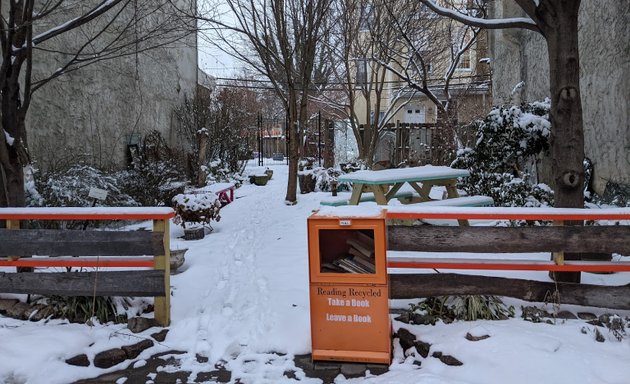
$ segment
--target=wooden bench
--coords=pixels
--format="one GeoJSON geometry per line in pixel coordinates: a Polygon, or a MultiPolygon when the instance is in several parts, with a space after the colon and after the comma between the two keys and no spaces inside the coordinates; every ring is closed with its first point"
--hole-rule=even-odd
{"type": "MultiPolygon", "coordinates": [[[[320,205],[329,206],[340,206],[349,205],[350,198],[349,193],[341,195],[335,196],[323,199],[320,201],[320,205]]],[[[402,201],[402,199],[407,199],[413,197],[413,192],[409,191],[405,191],[396,193],[394,197],[402,201]]],[[[370,193],[363,193],[360,199],[360,202],[370,202],[375,201],[374,195],[370,193]]]]}
{"type": "Polygon", "coordinates": [[[0,220],[4,220],[6,228],[0,230],[0,267],[47,268],[46,272],[0,272],[0,292],[9,293],[72,296],[155,296],[154,309],[156,323],[162,326],[168,326],[170,322],[170,276],[169,221],[175,214],[171,208],[98,208],[0,208],[0,220]],[[47,221],[54,220],[75,221],[98,220],[153,220],[153,231],[98,231],[23,229],[23,222],[28,220],[47,221]],[[66,272],[65,267],[83,267],[96,268],[95,272],[66,272]],[[145,270],[113,271],[109,268],[144,268],[145,270]],[[59,272],[53,268],[63,268],[59,272]]]}
{"type": "MultiPolygon", "coordinates": [[[[434,200],[411,203],[415,205],[426,206],[442,206],[465,207],[489,207],[494,206],[494,201],[491,197],[487,196],[477,195],[472,196],[465,196],[461,197],[438,200],[434,200]]],[[[408,201],[402,200],[406,203],[408,201]]]]}
{"type": "Polygon", "coordinates": [[[204,193],[209,192],[214,193],[217,195],[222,207],[234,201],[234,193],[235,187],[234,183],[217,183],[209,185],[193,190],[193,193],[204,193]]]}

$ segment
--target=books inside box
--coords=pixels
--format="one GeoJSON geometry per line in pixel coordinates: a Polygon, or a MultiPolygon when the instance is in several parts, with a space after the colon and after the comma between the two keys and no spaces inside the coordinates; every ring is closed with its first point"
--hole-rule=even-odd
{"type": "MultiPolygon", "coordinates": [[[[335,257],[332,261],[322,262],[321,267],[321,272],[326,273],[343,273],[366,274],[374,274],[376,271],[374,254],[375,256],[374,239],[369,235],[359,230],[349,231],[350,235],[345,237],[342,255],[335,257]]],[[[322,248],[320,252],[325,252],[322,248]]]]}

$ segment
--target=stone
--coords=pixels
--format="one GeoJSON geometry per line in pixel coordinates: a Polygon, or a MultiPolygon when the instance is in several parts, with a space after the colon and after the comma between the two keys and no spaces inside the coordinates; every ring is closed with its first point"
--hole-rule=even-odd
{"type": "Polygon", "coordinates": [[[163,342],[165,339],[167,335],[169,330],[167,329],[162,329],[164,330],[151,334],[151,337],[158,342],[163,342]]]}
{"type": "Polygon", "coordinates": [[[120,348],[114,348],[98,353],[94,358],[94,366],[101,368],[109,368],[122,362],[127,359],[127,355],[125,351],[120,348]]]}
{"type": "Polygon", "coordinates": [[[35,309],[28,304],[19,302],[7,309],[6,314],[9,317],[22,320],[28,320],[31,315],[35,312],[35,309]]]}
{"type": "Polygon", "coordinates": [[[431,344],[424,342],[420,340],[416,340],[414,343],[414,346],[418,353],[424,358],[428,356],[431,346],[431,344]]]}
{"type": "Polygon", "coordinates": [[[373,364],[368,364],[366,365],[366,369],[373,375],[381,375],[389,371],[389,365],[385,364],[375,364],[371,363],[373,364]]]}
{"type": "Polygon", "coordinates": [[[578,318],[582,319],[583,320],[592,320],[597,319],[597,316],[595,314],[587,312],[578,312],[577,314],[578,318]]]}
{"type": "Polygon", "coordinates": [[[150,328],[156,325],[155,320],[151,318],[139,317],[133,317],[128,320],[128,329],[133,333],[138,333],[150,328]]]}
{"type": "Polygon", "coordinates": [[[403,350],[404,351],[406,351],[410,348],[414,346],[414,343],[416,339],[416,336],[406,329],[404,328],[400,328],[396,333],[397,337],[399,338],[399,342],[403,350]]]}
{"type": "Polygon", "coordinates": [[[396,321],[398,321],[409,324],[410,320],[410,317],[408,312],[404,313],[395,318],[396,321]]]}
{"type": "Polygon", "coordinates": [[[433,357],[437,358],[443,363],[450,366],[459,366],[463,365],[463,363],[454,357],[450,355],[445,355],[441,352],[434,352],[432,356],[433,357]]]}
{"type": "Polygon", "coordinates": [[[12,307],[20,301],[16,299],[0,299],[0,314],[4,314],[12,307]]]}
{"type": "Polygon", "coordinates": [[[558,319],[576,319],[578,318],[576,315],[569,311],[561,311],[557,313],[556,312],[555,317],[558,319]]]}
{"type": "Polygon", "coordinates": [[[201,355],[197,353],[196,356],[196,361],[201,364],[206,363],[209,361],[209,358],[205,356],[201,355]]]}
{"type": "Polygon", "coordinates": [[[66,360],[65,361],[66,363],[70,365],[86,367],[90,365],[89,359],[88,358],[86,354],[80,354],[66,360]]]}
{"type": "Polygon", "coordinates": [[[133,359],[137,357],[143,351],[153,346],[154,344],[153,340],[146,339],[134,344],[121,347],[121,348],[127,355],[127,359],[133,359]]]}
{"type": "Polygon", "coordinates": [[[39,304],[34,306],[34,307],[36,311],[30,316],[29,320],[34,321],[39,321],[47,318],[53,315],[54,315],[54,310],[52,307],[45,305],[39,304]]]}
{"type": "Polygon", "coordinates": [[[490,337],[489,335],[473,336],[472,334],[468,333],[467,333],[465,337],[467,340],[472,341],[478,341],[486,339],[490,337]]]}
{"type": "Polygon", "coordinates": [[[364,376],[367,368],[366,364],[358,363],[345,363],[340,365],[340,372],[347,378],[357,377],[364,376]]]}

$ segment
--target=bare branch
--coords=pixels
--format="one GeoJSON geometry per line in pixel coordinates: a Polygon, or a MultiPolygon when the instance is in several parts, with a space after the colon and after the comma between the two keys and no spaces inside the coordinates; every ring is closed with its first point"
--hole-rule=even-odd
{"type": "Polygon", "coordinates": [[[419,0],[436,13],[442,16],[448,17],[464,24],[485,29],[495,29],[518,28],[531,30],[537,32],[541,32],[535,21],[530,18],[522,17],[516,18],[494,19],[485,19],[469,16],[455,10],[443,7],[437,4],[432,0],[419,0]]]}

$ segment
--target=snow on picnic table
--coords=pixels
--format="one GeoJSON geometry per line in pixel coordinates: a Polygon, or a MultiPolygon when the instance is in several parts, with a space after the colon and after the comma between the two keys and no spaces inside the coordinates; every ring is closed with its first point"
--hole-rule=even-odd
{"type": "MultiPolygon", "coordinates": [[[[222,221],[212,224],[215,230],[200,241],[182,241],[182,227],[171,226],[171,249],[189,248],[181,271],[171,277],[172,290],[171,305],[172,322],[166,340],[145,351],[133,362],[127,361],[109,369],[68,366],[63,360],[85,352],[91,360],[96,353],[107,349],[135,343],[155,332],[155,328],[133,336],[123,324],[107,324],[90,327],[58,320],[34,322],[22,321],[0,316],[0,383],[65,383],[125,368],[156,353],[174,350],[186,351],[179,369],[191,371],[190,381],[194,380],[197,372],[212,370],[216,362],[222,361],[232,373],[232,379],[245,383],[295,382],[282,375],[287,370],[297,370],[297,377],[304,377],[293,363],[293,356],[310,352],[307,230],[306,219],[329,192],[298,195],[299,204],[292,206],[284,205],[287,165],[269,163],[275,174],[266,186],[244,185],[236,190],[234,202],[222,209],[222,221]],[[208,363],[198,363],[196,355],[208,357],[208,363]]],[[[465,364],[458,367],[447,366],[434,357],[423,358],[420,368],[405,358],[398,343],[394,341],[394,357],[389,372],[381,376],[353,379],[337,378],[336,383],[410,384],[415,383],[501,384],[506,383],[628,383],[630,375],[630,337],[618,341],[604,329],[605,343],[594,341],[594,327],[581,320],[558,320],[557,324],[531,323],[518,318],[519,306],[525,302],[508,299],[508,303],[517,306],[517,318],[504,321],[458,322],[433,326],[408,325],[393,321],[394,329],[407,328],[422,340],[432,344],[431,350],[453,355],[465,364]],[[474,343],[463,338],[469,332],[476,335],[487,334],[491,337],[474,343]]],[[[628,274],[603,275],[583,274],[584,283],[607,284],[628,284],[628,274]]],[[[356,212],[378,214],[381,208],[373,202],[356,207],[322,208],[322,213],[329,214],[335,210],[346,215],[356,212]]],[[[510,275],[549,281],[545,272],[510,273],[510,275]]],[[[561,306],[575,312],[591,312],[597,315],[610,312],[604,309],[561,306]]],[[[407,307],[406,301],[392,300],[392,307],[407,307]]],[[[300,382],[317,383],[321,380],[304,378],[300,382]]],[[[630,316],[630,311],[614,311],[623,316],[630,316]]],[[[548,304],[545,309],[552,312],[556,309],[548,304]]]]}
{"type": "Polygon", "coordinates": [[[390,169],[376,171],[366,170],[359,171],[343,175],[338,178],[339,182],[367,183],[368,184],[372,183],[399,182],[425,180],[430,180],[451,179],[459,177],[466,177],[470,176],[469,170],[451,168],[446,166],[438,166],[426,165],[424,166],[406,168],[390,169]]]}

